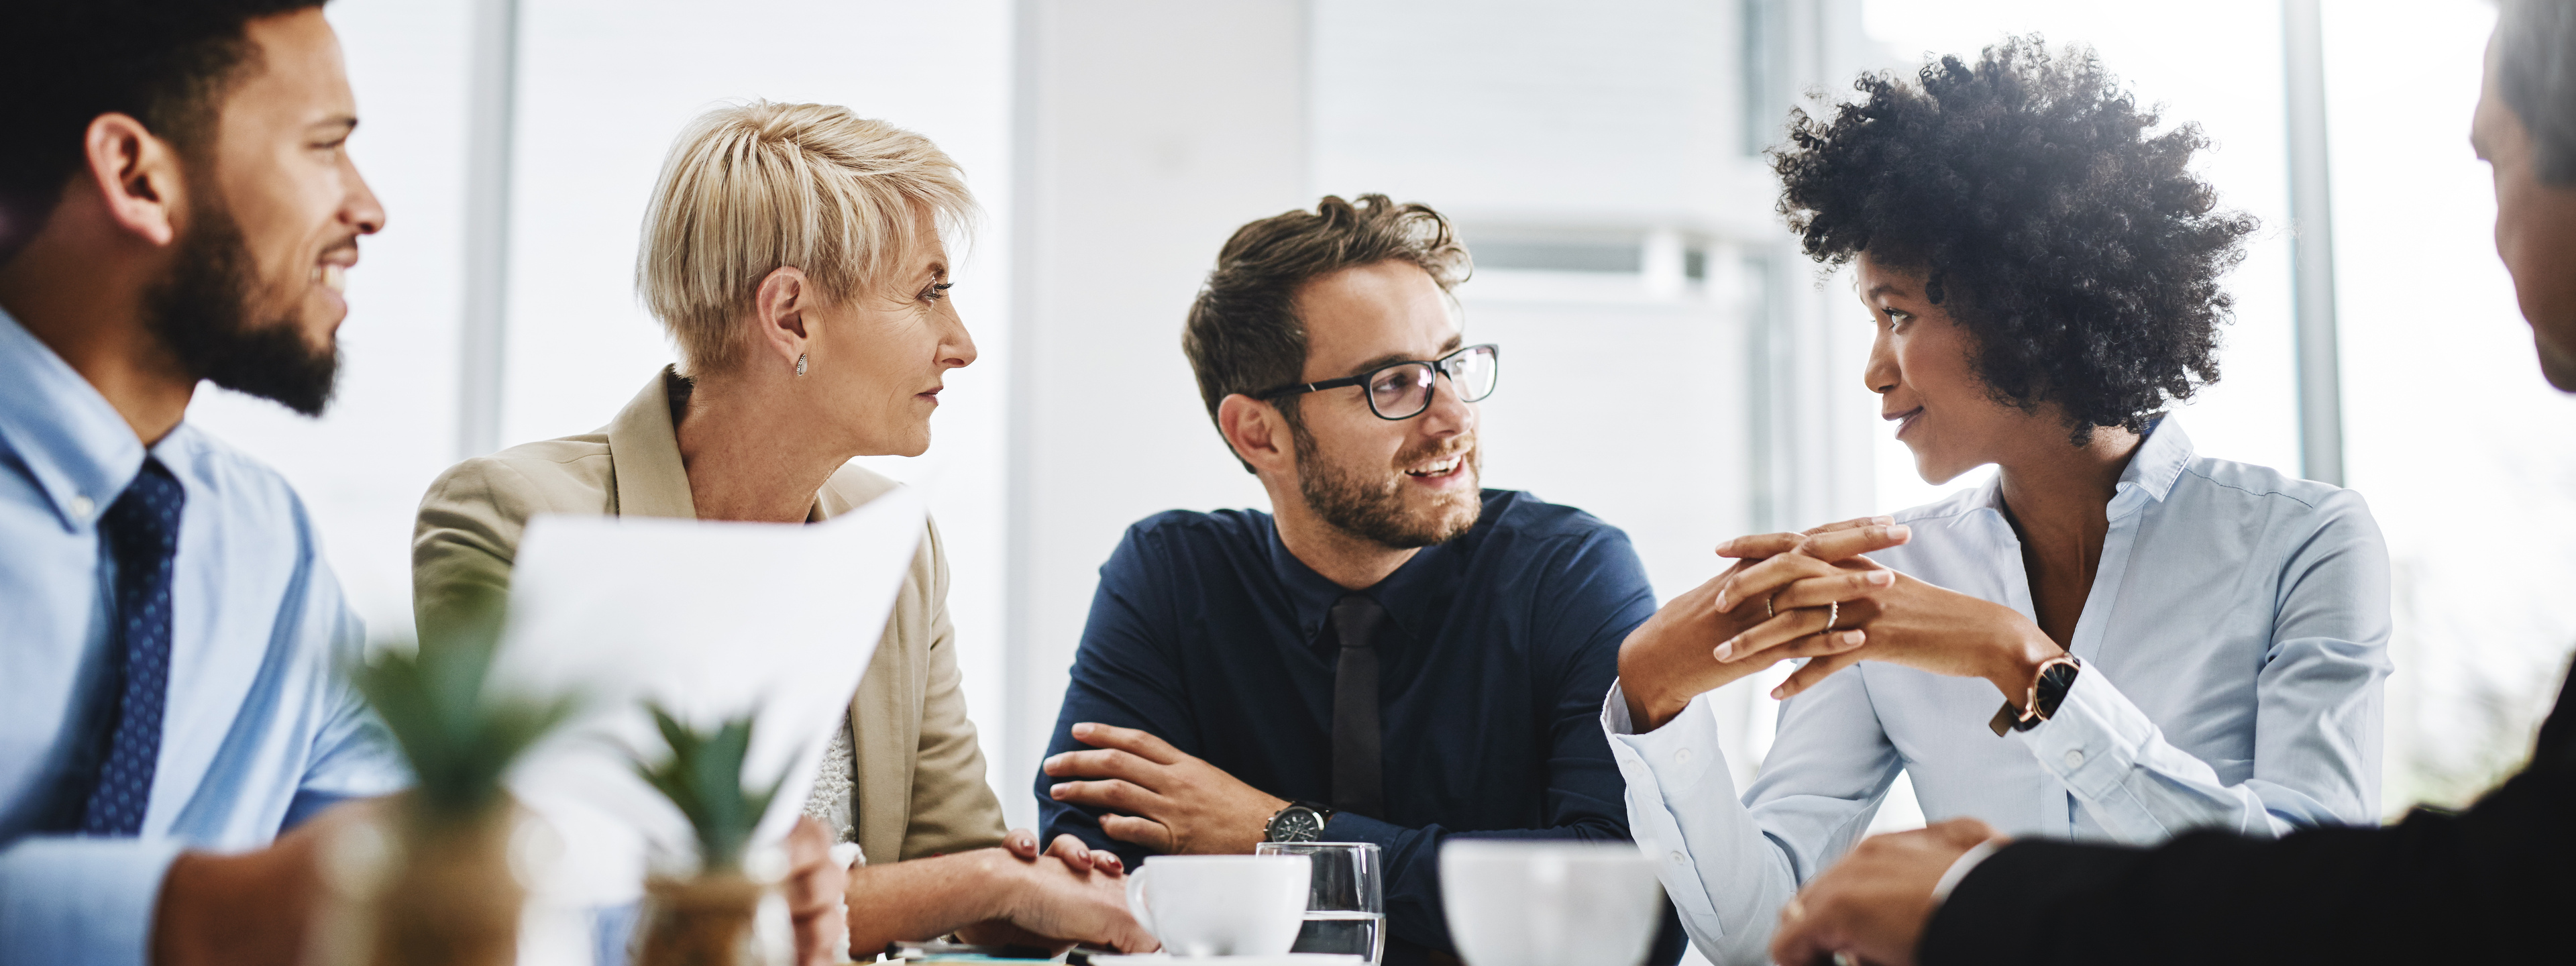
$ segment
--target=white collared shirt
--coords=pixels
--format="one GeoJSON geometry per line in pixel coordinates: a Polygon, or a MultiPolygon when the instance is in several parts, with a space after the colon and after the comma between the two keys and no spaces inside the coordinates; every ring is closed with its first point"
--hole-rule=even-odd
{"type": "MultiPolygon", "coordinates": [[[[2054,717],[2031,730],[1998,738],[1987,725],[2003,701],[1990,682],[1865,661],[1786,701],[1760,777],[1738,802],[1706,694],[1657,732],[1633,735],[1622,694],[1614,685],[1602,718],[1624,778],[1633,837],[1659,864],[1663,882],[1697,945],[1716,963],[1763,963],[1780,904],[1860,838],[1899,770],[1908,773],[1927,819],[1975,816],[2004,833],[2148,844],[2197,827],[2270,837],[2304,825],[2376,823],[2379,811],[2382,681],[2389,672],[2389,565],[2382,537],[2360,494],[2251,465],[2198,457],[2170,416],[2151,429],[2116,486],[2100,563],[2069,648],[2085,665],[2054,717]]],[[[2019,541],[2000,510],[1999,482],[1896,515],[1913,539],[1871,558],[1922,580],[2034,615],[2019,541]]]]}

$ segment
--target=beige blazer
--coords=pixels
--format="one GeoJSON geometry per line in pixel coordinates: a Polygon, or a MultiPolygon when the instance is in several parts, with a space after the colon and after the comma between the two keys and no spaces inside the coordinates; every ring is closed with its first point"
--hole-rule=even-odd
{"type": "MultiPolygon", "coordinates": [[[[443,473],[428,489],[418,513],[413,549],[415,611],[422,637],[429,640],[506,596],[516,549],[527,520],[539,513],[631,515],[694,519],[693,499],[676,443],[673,414],[677,376],[666,367],[601,431],[512,447],[493,455],[466,460],[443,473]]],[[[949,579],[938,530],[931,525],[898,595],[892,615],[850,709],[856,764],[854,772],[857,840],[871,863],[998,846],[1005,831],[999,802],[987,784],[975,728],[967,716],[945,595],[949,579]]],[[[818,493],[809,520],[822,520],[850,510],[899,485],[895,481],[855,466],[843,466],[818,493]]]]}

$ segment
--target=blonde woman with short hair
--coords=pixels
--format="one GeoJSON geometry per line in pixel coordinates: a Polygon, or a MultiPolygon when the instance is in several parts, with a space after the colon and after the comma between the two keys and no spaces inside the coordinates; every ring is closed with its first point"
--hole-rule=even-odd
{"type": "MultiPolygon", "coordinates": [[[[963,234],[977,211],[956,165],[928,139],[832,105],[755,103],[708,111],[683,130],[664,166],[643,226],[636,273],[642,297],[676,346],[679,364],[660,370],[607,426],[590,433],[522,445],[455,465],[430,487],[418,515],[414,547],[416,613],[425,641],[467,633],[505,592],[524,522],[537,513],[578,513],[794,523],[821,521],[864,504],[898,484],[848,462],[856,456],[924,453],[946,372],[973,363],[977,350],[954,305],[944,233],[963,234]]],[[[1005,830],[964,705],[945,595],[949,572],[935,525],[929,528],[806,812],[839,840],[859,844],[865,865],[850,874],[850,948],[869,955],[893,940],[931,938],[962,930],[968,940],[1065,945],[1081,940],[1136,951],[1155,945],[1125,912],[1117,860],[1067,837],[1041,856],[1033,833],[1005,830]]]]}

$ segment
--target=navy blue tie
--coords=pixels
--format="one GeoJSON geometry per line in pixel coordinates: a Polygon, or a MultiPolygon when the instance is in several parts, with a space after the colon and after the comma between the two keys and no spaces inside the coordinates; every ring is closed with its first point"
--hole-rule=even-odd
{"type": "Polygon", "coordinates": [[[115,564],[110,669],[102,686],[113,696],[113,711],[94,785],[88,792],[78,828],[84,835],[137,836],[147,808],[160,749],[169,684],[172,631],[171,587],[175,552],[185,493],[173,474],[156,459],[147,457],[138,476],[100,518],[101,541],[115,564]]]}

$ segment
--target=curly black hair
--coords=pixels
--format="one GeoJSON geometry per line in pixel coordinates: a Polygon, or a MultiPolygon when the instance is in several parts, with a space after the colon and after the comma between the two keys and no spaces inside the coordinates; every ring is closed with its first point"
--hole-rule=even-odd
{"type": "Polygon", "coordinates": [[[1784,189],[1778,206],[1811,258],[1838,266],[1865,252],[1879,264],[1924,271],[1929,300],[1944,305],[1973,339],[1972,365],[1997,400],[2029,412],[2051,402],[2060,407],[2078,445],[2098,426],[2143,431],[2152,416],[2218,378],[2217,325],[2230,318],[2232,301],[2218,279],[2243,259],[2243,240],[2258,223],[2240,212],[2219,210],[2214,189],[2187,170],[2192,155],[2210,142],[2193,123],[2158,132],[2157,110],[2141,107],[2086,47],[2071,47],[2055,58],[2035,34],[1987,47],[1973,65],[1951,55],[1922,67],[1911,84],[1888,72],[1863,75],[1854,85],[1865,97],[1833,108],[1829,120],[1793,111],[1788,142],[1769,154],[1784,189]]]}

